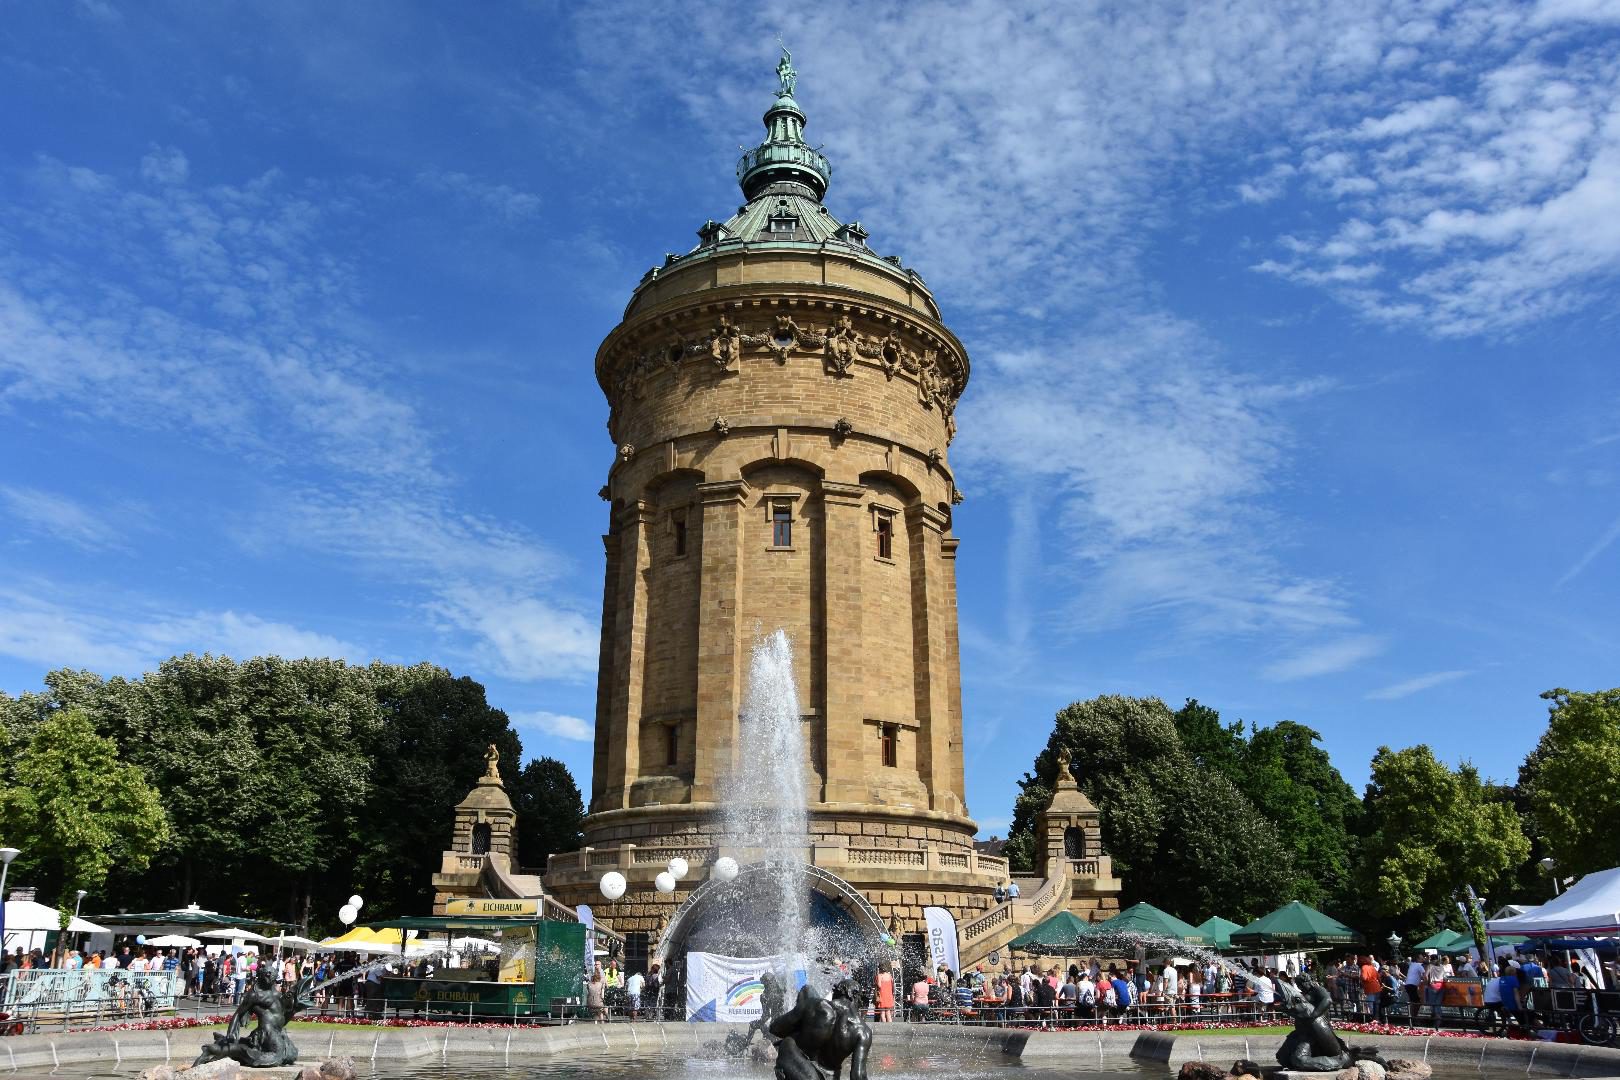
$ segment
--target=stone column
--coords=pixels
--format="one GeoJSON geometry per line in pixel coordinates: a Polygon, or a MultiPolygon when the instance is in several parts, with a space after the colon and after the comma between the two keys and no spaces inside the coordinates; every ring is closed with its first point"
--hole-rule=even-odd
{"type": "Polygon", "coordinates": [[[650,560],[649,528],[653,514],[651,504],[637,499],[618,512],[615,532],[618,538],[618,568],[616,596],[614,666],[616,677],[608,699],[609,738],[607,742],[605,809],[628,807],[631,787],[639,775],[640,727],[648,599],[646,573],[650,560]]]}
{"type": "MultiPolygon", "coordinates": [[[[595,718],[597,731],[605,733],[611,730],[611,688],[616,684],[615,663],[619,576],[619,562],[616,536],[611,532],[602,536],[605,559],[601,641],[599,651],[599,669],[595,718]]],[[[614,808],[605,802],[608,783],[608,739],[599,737],[594,740],[590,808],[591,813],[614,808]]]]}
{"type": "Polygon", "coordinates": [[[918,752],[920,774],[928,790],[930,807],[938,812],[962,813],[959,780],[962,770],[959,718],[952,715],[949,636],[954,613],[943,551],[944,530],[948,523],[945,514],[928,505],[913,505],[906,510],[910,542],[916,714],[919,725],[918,752]]]}
{"type": "Polygon", "coordinates": [[[875,748],[867,737],[861,669],[863,652],[862,559],[871,557],[872,529],[862,502],[866,490],[864,485],[824,481],[821,486],[824,512],[824,602],[823,649],[825,700],[822,737],[825,774],[824,802],[867,802],[866,766],[875,748]]]}
{"type": "MultiPolygon", "coordinates": [[[[940,543],[941,573],[946,593],[944,658],[949,713],[951,720],[951,738],[956,751],[954,755],[954,789],[959,801],[959,813],[967,814],[965,775],[965,747],[963,741],[963,718],[956,563],[959,538],[943,534],[940,543]]],[[[949,528],[948,517],[944,527],[949,528]]]]}
{"type": "Polygon", "coordinates": [[[749,489],[744,480],[702,483],[695,487],[702,511],[697,658],[697,691],[692,802],[714,802],[717,797],[719,784],[731,767],[741,706],[738,663],[741,650],[738,621],[738,601],[741,584],[743,522],[741,516],[749,489]]]}

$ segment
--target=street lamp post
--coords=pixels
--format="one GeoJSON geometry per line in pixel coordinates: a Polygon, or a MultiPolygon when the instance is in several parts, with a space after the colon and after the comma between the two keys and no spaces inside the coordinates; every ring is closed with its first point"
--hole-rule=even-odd
{"type": "Polygon", "coordinates": [[[1390,951],[1390,956],[1392,963],[1397,963],[1400,957],[1399,948],[1403,940],[1397,932],[1392,931],[1386,940],[1390,951]]]}
{"type": "Polygon", "coordinates": [[[1555,897],[1561,894],[1561,890],[1556,869],[1557,865],[1556,861],[1550,857],[1544,857],[1540,862],[1540,866],[1551,877],[1555,893],[1555,897]]]}
{"type": "Polygon", "coordinates": [[[12,861],[21,853],[19,849],[8,847],[0,847],[0,954],[4,951],[5,928],[4,905],[6,876],[12,861]]]}
{"type": "MultiPolygon", "coordinates": [[[[87,894],[87,890],[80,889],[76,891],[76,901],[73,918],[73,921],[78,921],[83,900],[87,894]]],[[[75,948],[79,945],[80,932],[75,931],[73,937],[75,948]]]]}

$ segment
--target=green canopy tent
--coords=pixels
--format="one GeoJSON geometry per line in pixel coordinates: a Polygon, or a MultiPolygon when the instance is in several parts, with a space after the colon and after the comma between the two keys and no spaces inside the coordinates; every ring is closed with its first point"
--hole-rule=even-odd
{"type": "Polygon", "coordinates": [[[1100,933],[1140,934],[1160,938],[1173,938],[1192,945],[1212,945],[1212,939],[1198,928],[1148,903],[1139,902],[1096,926],[1095,930],[1100,933]]]}
{"type": "Polygon", "coordinates": [[[1300,901],[1293,901],[1229,934],[1232,949],[1262,952],[1310,951],[1363,943],[1363,935],[1300,901]]]}
{"type": "Polygon", "coordinates": [[[1063,909],[1011,940],[1007,949],[1042,956],[1077,955],[1084,951],[1085,939],[1096,932],[1092,924],[1063,909]]]}
{"type": "Polygon", "coordinates": [[[1214,947],[1220,950],[1226,950],[1231,948],[1231,934],[1242,928],[1240,924],[1218,916],[1213,916],[1197,927],[1200,932],[1213,942],[1214,947]]]}
{"type": "Polygon", "coordinates": [[[1475,944],[1472,936],[1453,929],[1443,929],[1411,947],[1413,952],[1421,954],[1431,950],[1442,953],[1465,952],[1475,944]]]}
{"type": "Polygon", "coordinates": [[[274,929],[290,926],[270,919],[226,915],[193,907],[158,912],[138,913],[120,913],[97,916],[93,921],[119,925],[150,925],[248,929],[268,927],[274,929]]]}

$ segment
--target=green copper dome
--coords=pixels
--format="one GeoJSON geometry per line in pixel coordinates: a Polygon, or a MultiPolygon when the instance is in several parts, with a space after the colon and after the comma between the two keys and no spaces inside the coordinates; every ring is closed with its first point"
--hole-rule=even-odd
{"type": "Polygon", "coordinates": [[[773,184],[801,184],[810,196],[818,201],[824,196],[830,179],[831,167],[824,155],[804,142],[801,135],[807,119],[793,97],[797,76],[786,47],[777,69],[781,86],[774,101],[763,117],[767,133],[765,141],[742,155],[737,166],[737,175],[745,198],[751,201],[773,184]]]}

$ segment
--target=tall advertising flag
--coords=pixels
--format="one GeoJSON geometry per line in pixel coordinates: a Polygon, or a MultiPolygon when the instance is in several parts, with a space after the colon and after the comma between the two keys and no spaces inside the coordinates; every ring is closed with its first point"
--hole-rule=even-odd
{"type": "Polygon", "coordinates": [[[953,916],[942,907],[924,907],[924,913],[930,957],[930,974],[943,964],[954,973],[960,973],[959,951],[956,924],[953,916]]]}
{"type": "Polygon", "coordinates": [[[595,953],[594,917],[590,906],[581,904],[576,907],[576,914],[580,923],[585,926],[583,968],[587,983],[594,972],[595,953]]]}

